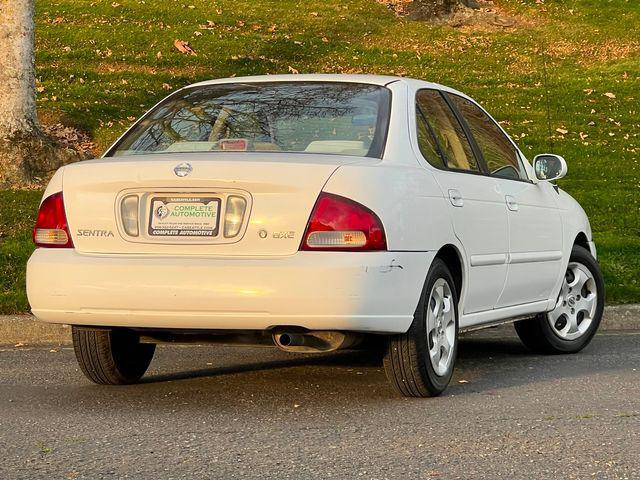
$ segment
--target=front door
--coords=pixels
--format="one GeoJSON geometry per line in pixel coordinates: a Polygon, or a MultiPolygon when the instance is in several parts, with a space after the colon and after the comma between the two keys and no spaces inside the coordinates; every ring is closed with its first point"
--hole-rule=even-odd
{"type": "Polygon", "coordinates": [[[496,306],[510,306],[549,299],[554,293],[550,291],[556,284],[562,265],[562,226],[560,214],[552,197],[557,194],[549,182],[533,184],[508,180],[499,180],[499,187],[507,200],[510,238],[509,261],[507,279],[504,290],[496,306]]]}

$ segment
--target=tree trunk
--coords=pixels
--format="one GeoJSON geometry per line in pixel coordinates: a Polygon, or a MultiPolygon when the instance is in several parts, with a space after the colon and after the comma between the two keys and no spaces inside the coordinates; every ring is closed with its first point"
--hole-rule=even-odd
{"type": "Polygon", "coordinates": [[[34,58],[34,0],[0,0],[0,187],[15,187],[31,183],[38,177],[45,176],[63,164],[75,159],[78,155],[73,151],[62,149],[40,131],[36,114],[34,58]]]}
{"type": "Polygon", "coordinates": [[[410,16],[415,19],[426,20],[445,17],[457,9],[461,7],[480,8],[476,0],[415,0],[410,4],[409,11],[410,16]]]}

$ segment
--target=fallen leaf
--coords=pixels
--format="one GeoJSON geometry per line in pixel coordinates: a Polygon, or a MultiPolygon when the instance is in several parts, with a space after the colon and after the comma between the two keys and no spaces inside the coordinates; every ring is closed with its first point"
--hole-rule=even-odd
{"type": "Polygon", "coordinates": [[[21,342],[19,342],[15,344],[14,347],[18,348],[26,346],[25,345],[25,344],[21,342]]]}
{"type": "Polygon", "coordinates": [[[561,128],[557,128],[556,131],[557,132],[563,135],[567,134],[568,132],[568,130],[561,128]]]}
{"type": "Polygon", "coordinates": [[[607,92],[603,95],[611,99],[615,99],[616,97],[615,93],[607,92]]]}
{"type": "Polygon", "coordinates": [[[186,42],[182,40],[176,39],[174,43],[175,48],[182,53],[188,55],[197,56],[196,52],[192,49],[188,42],[186,42]]]}
{"type": "Polygon", "coordinates": [[[299,71],[291,66],[288,66],[288,71],[293,74],[298,74],[299,72],[299,71]]]}

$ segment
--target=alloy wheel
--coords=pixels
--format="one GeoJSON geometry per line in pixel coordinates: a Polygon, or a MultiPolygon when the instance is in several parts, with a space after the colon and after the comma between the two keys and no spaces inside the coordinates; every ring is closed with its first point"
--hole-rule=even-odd
{"type": "Polygon", "coordinates": [[[586,266],[577,262],[571,262],[568,266],[555,309],[547,314],[547,319],[554,333],[564,340],[575,340],[587,332],[594,318],[597,306],[597,290],[594,276],[586,266]]]}
{"type": "Polygon", "coordinates": [[[428,343],[428,351],[432,367],[438,376],[444,376],[448,371],[452,362],[456,337],[455,314],[452,291],[450,286],[446,280],[438,277],[431,290],[427,305],[426,319],[428,343]]]}

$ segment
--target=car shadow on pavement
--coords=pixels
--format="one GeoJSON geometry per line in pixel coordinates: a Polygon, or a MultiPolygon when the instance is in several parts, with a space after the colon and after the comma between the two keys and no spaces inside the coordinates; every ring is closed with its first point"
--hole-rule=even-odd
{"type": "MultiPolygon", "coordinates": [[[[367,381],[367,386],[379,392],[373,396],[387,396],[386,391],[392,396],[382,368],[382,353],[381,349],[361,351],[343,351],[324,354],[303,355],[286,353],[267,349],[264,361],[255,361],[257,353],[245,354],[230,349],[216,354],[222,359],[217,366],[201,369],[189,370],[187,365],[170,373],[155,373],[144,378],[143,383],[160,385],[165,382],[215,378],[223,385],[242,385],[241,380],[250,374],[252,382],[259,379],[269,382],[281,382],[281,387],[290,388],[304,387],[312,382],[319,388],[331,389],[339,386],[346,392],[361,395],[358,389],[367,381]],[[352,374],[356,370],[362,376],[358,378],[352,374]]],[[[598,337],[582,353],[575,355],[541,355],[533,353],[524,347],[510,329],[486,333],[466,335],[461,338],[458,359],[453,379],[445,395],[462,395],[487,392],[500,388],[508,388],[608,371],[614,368],[626,368],[630,365],[614,365],[602,359],[602,352],[607,350],[605,337],[598,337]]]]}
{"type": "Polygon", "coordinates": [[[290,358],[285,358],[258,362],[240,363],[224,366],[147,376],[142,379],[140,383],[152,383],[221,376],[244,373],[313,366],[320,367],[342,366],[361,367],[380,367],[382,360],[382,352],[371,350],[346,350],[336,352],[317,354],[289,354],[282,352],[283,355],[290,355],[290,358]]]}

